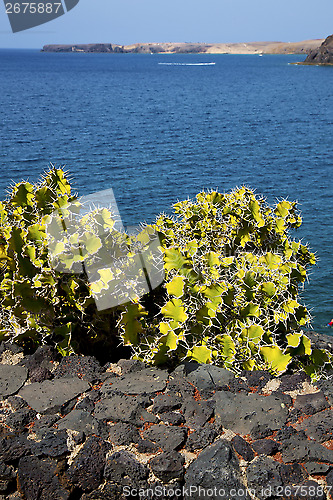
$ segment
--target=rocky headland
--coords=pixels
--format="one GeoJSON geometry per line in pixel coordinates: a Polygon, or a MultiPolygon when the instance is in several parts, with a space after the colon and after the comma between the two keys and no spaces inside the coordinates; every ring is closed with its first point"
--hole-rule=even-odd
{"type": "Polygon", "coordinates": [[[215,44],[199,43],[140,43],[129,45],[119,45],[110,43],[53,45],[44,45],[42,52],[108,53],[113,54],[117,53],[164,54],[266,54],[308,54],[313,50],[317,50],[323,41],[323,38],[318,40],[307,40],[299,42],[262,42],[240,43],[219,43],[215,44]]]}
{"type": "Polygon", "coordinates": [[[304,62],[299,64],[303,64],[307,65],[311,64],[318,65],[333,65],[333,35],[329,35],[324,41],[320,46],[320,47],[311,51],[304,62]]]}
{"type": "MultiPolygon", "coordinates": [[[[212,365],[184,363],[171,372],[147,366],[138,361],[124,359],[102,366],[91,356],[74,355],[60,359],[50,346],[41,347],[34,354],[26,355],[16,345],[2,342],[0,348],[0,500],[65,500],[192,499],[206,498],[233,500],[247,499],[332,500],[333,484],[333,379],[312,383],[304,372],[274,378],[266,371],[244,371],[238,379],[230,372],[212,365]]],[[[312,345],[333,350],[333,338],[311,334],[312,345]]]]}

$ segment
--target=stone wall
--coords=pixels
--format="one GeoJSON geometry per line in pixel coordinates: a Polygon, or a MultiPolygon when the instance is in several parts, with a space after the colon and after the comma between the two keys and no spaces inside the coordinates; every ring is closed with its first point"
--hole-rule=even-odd
{"type": "MultiPolygon", "coordinates": [[[[274,378],[266,371],[244,372],[236,379],[232,373],[217,367],[192,363],[182,365],[172,372],[146,366],[139,361],[123,360],[103,367],[92,357],[73,356],[60,359],[50,347],[39,348],[34,355],[25,356],[17,346],[4,343],[0,345],[0,499],[55,500],[123,500],[127,498],[154,499],[212,498],[217,499],[332,499],[333,480],[333,380],[323,380],[313,385],[305,372],[274,378]]],[[[330,345],[330,338],[312,336],[314,341],[330,345]]]]}

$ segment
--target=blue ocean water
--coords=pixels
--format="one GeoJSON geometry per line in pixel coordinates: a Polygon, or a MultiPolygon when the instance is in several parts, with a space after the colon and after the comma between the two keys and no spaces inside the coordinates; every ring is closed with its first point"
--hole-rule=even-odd
{"type": "Polygon", "coordinates": [[[299,201],[304,224],[295,235],[304,239],[317,254],[318,262],[303,293],[303,300],[312,310],[314,330],[328,334],[333,332],[325,326],[333,316],[333,192],[332,188],[333,158],[332,124],[333,120],[333,68],[290,65],[303,56],[209,55],[169,55],[49,54],[31,50],[0,50],[0,199],[4,198],[6,188],[11,182],[26,179],[35,181],[51,162],[70,170],[76,190],[82,195],[112,187],[125,225],[152,221],[160,211],[168,211],[175,201],[191,197],[204,188],[212,188],[226,191],[244,184],[254,188],[270,202],[284,197],[299,201]]]}

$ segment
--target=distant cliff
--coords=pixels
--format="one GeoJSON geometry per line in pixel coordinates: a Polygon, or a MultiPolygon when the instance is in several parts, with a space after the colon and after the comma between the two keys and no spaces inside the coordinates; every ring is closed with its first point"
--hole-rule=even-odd
{"type": "Polygon", "coordinates": [[[333,35],[329,35],[324,41],[319,48],[311,51],[307,57],[303,64],[328,65],[333,65],[333,35]]]}
{"type": "Polygon", "coordinates": [[[323,40],[307,40],[300,42],[262,42],[215,44],[193,43],[147,43],[128,45],[121,45],[108,43],[86,44],[52,45],[45,45],[41,52],[71,52],[94,53],[135,53],[150,54],[159,53],[172,54],[183,53],[206,54],[304,54],[309,54],[310,52],[318,49],[323,41],[323,40]]]}

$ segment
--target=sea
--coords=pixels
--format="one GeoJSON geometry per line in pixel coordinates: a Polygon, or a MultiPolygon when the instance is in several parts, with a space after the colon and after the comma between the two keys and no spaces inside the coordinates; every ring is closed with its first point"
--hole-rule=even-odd
{"type": "Polygon", "coordinates": [[[64,167],[70,174],[75,191],[81,196],[112,188],[125,226],[153,221],[160,212],[172,213],[172,203],[192,197],[204,189],[216,189],[225,193],[242,184],[251,187],[271,204],[283,198],[298,202],[304,224],[293,236],[308,244],[317,256],[318,263],[311,271],[301,299],[310,309],[313,317],[312,326],[316,332],[332,335],[333,331],[327,325],[333,315],[333,67],[301,66],[292,64],[306,57],[298,55],[195,55],[43,53],[37,50],[0,50],[0,200],[5,197],[8,186],[23,179],[33,182],[52,164],[64,167]]]}

